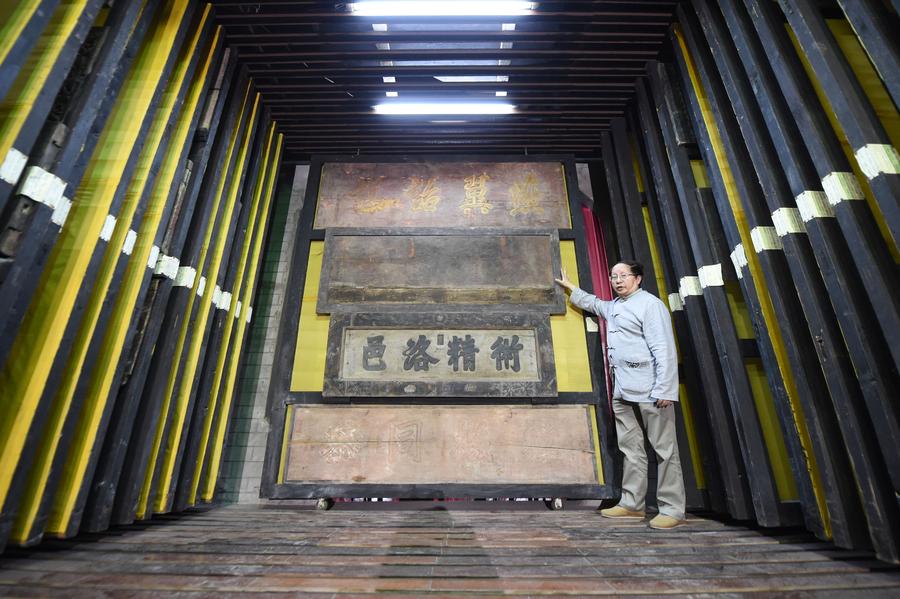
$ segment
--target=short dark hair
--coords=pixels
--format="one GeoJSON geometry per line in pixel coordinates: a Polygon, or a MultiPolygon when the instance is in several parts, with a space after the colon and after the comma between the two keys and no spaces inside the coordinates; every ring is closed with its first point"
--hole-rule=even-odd
{"type": "Polygon", "coordinates": [[[632,274],[638,276],[644,276],[644,268],[643,264],[637,261],[633,260],[621,260],[617,263],[623,264],[629,267],[632,274]]]}

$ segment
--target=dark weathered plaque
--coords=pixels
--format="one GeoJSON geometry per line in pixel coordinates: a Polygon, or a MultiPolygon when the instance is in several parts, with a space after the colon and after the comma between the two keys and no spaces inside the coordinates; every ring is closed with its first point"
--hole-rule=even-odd
{"type": "Polygon", "coordinates": [[[330,322],[323,397],[547,397],[557,395],[555,368],[548,315],[533,313],[486,314],[470,313],[354,313],[336,312],[330,322]]]}
{"type": "Polygon", "coordinates": [[[364,311],[394,307],[421,310],[474,306],[504,310],[532,309],[557,314],[565,313],[565,297],[560,287],[554,283],[554,275],[560,268],[559,242],[556,230],[525,231],[521,230],[399,229],[329,229],[326,235],[325,250],[317,307],[319,313],[329,313],[338,308],[364,311]]]}
{"type": "Polygon", "coordinates": [[[600,485],[595,425],[590,406],[579,405],[567,406],[297,406],[294,410],[284,467],[285,483],[351,484],[545,484],[600,485]]]}
{"type": "Polygon", "coordinates": [[[561,162],[479,163],[455,162],[431,163],[326,163],[322,169],[315,223],[315,228],[344,227],[488,227],[571,228],[564,170],[561,162]]]}

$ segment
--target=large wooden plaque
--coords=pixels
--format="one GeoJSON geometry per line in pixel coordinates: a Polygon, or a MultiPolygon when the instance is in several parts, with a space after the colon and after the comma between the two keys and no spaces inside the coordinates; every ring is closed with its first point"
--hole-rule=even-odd
{"type": "Polygon", "coordinates": [[[548,316],[535,313],[498,314],[452,313],[339,313],[331,316],[323,397],[556,397],[556,374],[548,316]]]}
{"type": "Polygon", "coordinates": [[[560,287],[554,283],[554,273],[559,273],[560,263],[558,233],[554,231],[428,229],[424,230],[394,229],[329,229],[326,235],[325,252],[317,308],[318,313],[329,313],[337,309],[369,310],[394,308],[424,310],[446,310],[458,306],[477,306],[481,309],[508,310],[536,310],[557,314],[565,313],[565,296],[560,287]]]}
{"type": "Polygon", "coordinates": [[[599,485],[601,476],[598,470],[596,432],[590,406],[298,406],[294,407],[283,475],[285,483],[405,485],[415,484],[564,485],[599,485]]]}
{"type": "Polygon", "coordinates": [[[345,227],[488,227],[571,228],[564,170],[561,162],[470,163],[462,162],[437,162],[433,163],[326,163],[322,169],[314,228],[345,227]]]}

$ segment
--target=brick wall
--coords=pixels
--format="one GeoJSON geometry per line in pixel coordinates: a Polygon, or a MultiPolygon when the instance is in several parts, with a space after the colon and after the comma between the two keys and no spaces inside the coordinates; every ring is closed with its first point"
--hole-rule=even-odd
{"type": "Polygon", "coordinates": [[[217,489],[217,502],[230,503],[256,503],[260,501],[259,490],[269,426],[265,413],[278,329],[300,213],[305,193],[309,166],[298,166],[295,170],[292,184],[281,183],[278,187],[266,241],[259,281],[253,308],[253,318],[245,345],[247,351],[238,379],[235,403],[226,443],[222,468],[217,489]]]}

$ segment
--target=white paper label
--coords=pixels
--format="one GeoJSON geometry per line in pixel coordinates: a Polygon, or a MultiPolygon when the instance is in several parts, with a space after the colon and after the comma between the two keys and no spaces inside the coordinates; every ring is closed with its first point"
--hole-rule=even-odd
{"type": "Polygon", "coordinates": [[[780,238],[788,234],[806,233],[806,229],[802,218],[799,209],[795,208],[784,207],[777,210],[772,213],[772,219],[776,233],[780,238]]]}
{"type": "Polygon", "coordinates": [[[18,181],[27,163],[27,156],[16,149],[11,147],[3,161],[0,165],[0,179],[11,185],[15,185],[18,181]]]}
{"type": "Polygon", "coordinates": [[[864,194],[854,174],[850,172],[833,172],[822,179],[823,188],[829,201],[832,206],[837,206],[841,201],[860,200],[864,200],[864,194]]]}
{"type": "Polygon", "coordinates": [[[698,269],[698,276],[701,287],[705,288],[713,286],[723,286],[724,284],[722,266],[718,264],[702,266],[698,269]]]}
{"type": "Polygon", "coordinates": [[[795,198],[797,207],[804,222],[808,222],[815,218],[834,218],[835,214],[826,194],[819,191],[805,191],[795,198]]]}
{"type": "Polygon", "coordinates": [[[866,144],[854,153],[860,168],[868,179],[873,179],[882,174],[900,174],[900,156],[894,146],[887,144],[866,144]]]}
{"type": "Polygon", "coordinates": [[[767,250],[779,250],[783,249],[781,242],[776,232],[775,227],[762,226],[751,229],[751,239],[757,254],[767,250]]]}
{"type": "Polygon", "coordinates": [[[65,191],[67,185],[62,179],[38,166],[31,166],[26,169],[24,178],[18,189],[18,193],[55,210],[65,191]]]}
{"type": "Polygon", "coordinates": [[[743,244],[738,244],[734,249],[730,255],[732,261],[738,278],[742,278],[742,268],[748,265],[748,263],[743,244]]]}

